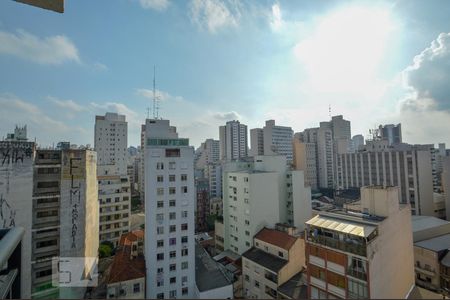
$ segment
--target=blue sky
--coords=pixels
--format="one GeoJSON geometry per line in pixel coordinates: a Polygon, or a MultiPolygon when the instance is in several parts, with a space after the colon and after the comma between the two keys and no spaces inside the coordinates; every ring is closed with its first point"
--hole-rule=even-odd
{"type": "Polygon", "coordinates": [[[161,100],[160,116],[171,120],[182,136],[189,137],[196,147],[205,138],[218,138],[218,126],[232,119],[239,119],[251,128],[263,126],[265,120],[272,118],[280,125],[292,126],[297,132],[328,119],[328,108],[352,121],[352,134],[367,134],[369,129],[381,123],[403,123],[404,141],[415,143],[450,142],[450,34],[450,1],[328,1],[150,0],[118,0],[110,1],[66,0],[64,15],[39,9],[9,0],[2,0],[0,7],[0,136],[4,136],[17,124],[28,124],[29,135],[44,146],[63,140],[78,144],[93,144],[94,115],[112,111],[126,114],[129,125],[129,145],[139,144],[139,126],[145,119],[147,107],[151,106],[151,93],[154,64],[157,71],[157,87],[161,100]]]}

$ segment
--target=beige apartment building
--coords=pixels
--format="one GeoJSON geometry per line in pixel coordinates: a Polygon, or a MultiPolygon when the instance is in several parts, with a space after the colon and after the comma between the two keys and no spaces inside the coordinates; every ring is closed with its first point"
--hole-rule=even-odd
{"type": "Polygon", "coordinates": [[[242,255],[243,289],[244,297],[252,299],[277,299],[279,287],[301,271],[305,266],[305,242],[302,237],[293,235],[296,228],[277,224],[276,229],[271,229],[266,227],[261,230],[254,236],[253,247],[247,251],[242,255]]]}
{"type": "Polygon", "coordinates": [[[320,212],[313,218],[307,222],[306,237],[306,253],[307,267],[308,297],[314,299],[330,297],[337,298],[357,298],[362,299],[376,298],[406,298],[414,286],[414,260],[410,210],[409,205],[398,204],[399,187],[383,187],[373,186],[361,188],[361,203],[362,213],[338,211],[328,212],[320,212]]]}
{"type": "Polygon", "coordinates": [[[293,144],[293,166],[295,170],[300,170],[304,171],[305,177],[305,183],[309,185],[314,191],[318,188],[317,177],[317,168],[316,151],[316,147],[314,143],[309,143],[301,142],[298,137],[294,137],[293,144]]]}

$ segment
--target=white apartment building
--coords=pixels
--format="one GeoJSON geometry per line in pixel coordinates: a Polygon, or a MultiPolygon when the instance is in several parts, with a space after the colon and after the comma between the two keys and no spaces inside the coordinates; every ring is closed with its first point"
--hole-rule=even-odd
{"type": "Polygon", "coordinates": [[[195,266],[194,215],[196,194],[194,184],[194,149],[186,138],[179,138],[175,127],[170,126],[169,120],[163,120],[147,119],[145,131],[145,219],[145,252],[147,273],[146,280],[147,298],[193,298],[195,294],[195,266]]]}
{"type": "Polygon", "coordinates": [[[4,229],[14,227],[22,227],[24,231],[21,245],[22,249],[21,256],[20,284],[21,298],[31,298],[31,268],[32,240],[33,204],[32,200],[33,184],[33,166],[35,155],[35,143],[24,140],[16,140],[20,134],[20,130],[16,129],[15,134],[9,134],[10,141],[0,141],[0,229],[4,229]]]}
{"type": "Polygon", "coordinates": [[[220,157],[220,144],[219,140],[207,139],[206,139],[195,152],[196,157],[195,162],[195,168],[198,169],[203,169],[205,168],[207,164],[212,163],[219,161],[220,157]]]}
{"type": "Polygon", "coordinates": [[[252,246],[252,237],[265,226],[273,226],[277,223],[287,223],[301,230],[304,228],[304,223],[311,215],[311,196],[310,187],[305,185],[303,171],[290,171],[286,164],[286,156],[256,156],[253,162],[238,162],[233,166],[226,166],[223,179],[223,186],[224,202],[223,206],[224,228],[224,247],[240,255],[252,246]]]}
{"type": "Polygon", "coordinates": [[[96,116],[95,123],[94,146],[95,150],[98,154],[98,166],[100,167],[106,165],[114,165],[113,172],[115,174],[127,174],[127,159],[128,155],[127,148],[127,138],[128,134],[127,127],[127,123],[124,115],[120,115],[116,113],[106,113],[105,116],[96,116]]]}
{"type": "Polygon", "coordinates": [[[343,118],[343,115],[333,116],[330,123],[332,131],[333,131],[333,137],[335,140],[338,139],[346,139],[351,140],[351,125],[350,121],[343,119],[343,118]]]}
{"type": "Polygon", "coordinates": [[[413,215],[427,215],[432,216],[435,214],[433,200],[433,178],[431,154],[430,150],[425,147],[418,147],[410,145],[399,145],[396,147],[385,147],[388,141],[375,141],[367,144],[366,149],[353,153],[337,154],[337,172],[336,185],[338,189],[347,189],[353,187],[362,187],[367,185],[396,186],[400,188],[399,199],[400,203],[409,203],[411,206],[411,211],[413,215]]]}
{"type": "Polygon", "coordinates": [[[127,129],[127,123],[124,115],[120,115],[116,113],[106,113],[105,116],[96,116],[95,125],[95,138],[94,147],[98,154],[97,169],[99,188],[98,192],[100,205],[100,242],[107,241],[111,241],[117,246],[121,235],[129,231],[129,226],[131,210],[131,190],[130,181],[127,170],[128,163],[127,138],[128,134],[127,129]]]}
{"type": "Polygon", "coordinates": [[[281,126],[275,125],[275,120],[267,120],[264,127],[262,129],[258,128],[253,129],[250,131],[251,139],[251,156],[264,155],[282,155],[286,157],[288,164],[292,163],[293,157],[293,131],[291,127],[281,126]]]}
{"type": "Polygon", "coordinates": [[[255,128],[250,130],[250,146],[251,144],[250,156],[264,155],[264,133],[263,129],[259,128],[255,128]]]}
{"type": "Polygon", "coordinates": [[[217,197],[221,198],[223,194],[222,191],[222,165],[219,161],[214,163],[210,163],[205,166],[204,171],[204,176],[208,179],[209,183],[209,194],[210,198],[214,198],[217,197]]]}
{"type": "Polygon", "coordinates": [[[238,121],[234,120],[235,121],[228,121],[225,126],[220,126],[219,129],[220,153],[220,159],[224,161],[236,160],[248,156],[248,148],[247,125],[242,124],[238,121]]]}

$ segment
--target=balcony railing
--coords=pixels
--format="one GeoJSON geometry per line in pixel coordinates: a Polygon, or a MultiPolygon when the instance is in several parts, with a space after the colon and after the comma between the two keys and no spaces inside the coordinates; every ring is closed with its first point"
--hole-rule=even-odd
{"type": "Polygon", "coordinates": [[[341,241],[337,239],[323,236],[319,236],[321,235],[315,237],[308,235],[307,240],[316,243],[336,249],[362,256],[366,257],[367,255],[367,251],[365,245],[361,245],[355,244],[351,242],[347,242],[341,241]]]}
{"type": "Polygon", "coordinates": [[[348,268],[347,272],[348,274],[349,275],[358,279],[360,279],[366,281],[367,281],[367,275],[365,271],[361,269],[355,268],[348,268]]]}
{"type": "Polygon", "coordinates": [[[265,272],[265,278],[275,283],[278,283],[277,276],[277,275],[267,272],[265,272]]]}

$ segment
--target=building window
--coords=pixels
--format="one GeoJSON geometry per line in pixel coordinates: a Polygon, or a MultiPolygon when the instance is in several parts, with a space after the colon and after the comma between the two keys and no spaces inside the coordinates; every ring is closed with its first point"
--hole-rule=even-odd
{"type": "Polygon", "coordinates": [[[188,281],[188,277],[187,276],[183,276],[182,279],[182,285],[186,285],[188,281]]]}
{"type": "Polygon", "coordinates": [[[157,208],[163,208],[164,206],[164,202],[162,201],[157,201],[157,208]]]}
{"type": "Polygon", "coordinates": [[[183,270],[188,268],[188,262],[186,261],[184,262],[182,262],[181,265],[181,269],[183,270]]]}
{"type": "Polygon", "coordinates": [[[187,181],[187,174],[182,174],[181,177],[181,181],[187,181]]]}
{"type": "Polygon", "coordinates": [[[157,165],[157,170],[163,170],[164,168],[164,164],[162,162],[158,162],[157,165]]]}
{"type": "Polygon", "coordinates": [[[163,272],[163,268],[162,267],[157,269],[157,274],[162,274],[163,272]]]}
{"type": "Polygon", "coordinates": [[[176,290],[171,290],[169,293],[169,297],[172,298],[176,298],[177,292],[176,290]]]}
{"type": "Polygon", "coordinates": [[[176,264],[170,264],[169,269],[171,271],[176,271],[176,264]]]}
{"type": "Polygon", "coordinates": [[[188,212],[186,211],[182,211],[181,214],[182,219],[183,218],[187,218],[188,214],[188,212]]]}
{"type": "Polygon", "coordinates": [[[164,247],[164,240],[158,240],[157,243],[157,247],[164,247]]]}
{"type": "Polygon", "coordinates": [[[188,190],[187,186],[182,186],[181,189],[181,193],[185,194],[189,191],[188,190]]]}
{"type": "Polygon", "coordinates": [[[36,248],[42,248],[52,246],[56,246],[57,244],[57,240],[47,240],[49,241],[45,241],[37,242],[36,244],[36,248]]]}
{"type": "Polygon", "coordinates": [[[175,212],[171,212],[170,214],[169,212],[169,219],[171,220],[175,220],[176,218],[176,213],[175,212]]]}
{"type": "Polygon", "coordinates": [[[249,236],[250,234],[250,232],[246,230],[245,233],[245,235],[249,236]]]}
{"type": "Polygon", "coordinates": [[[163,182],[163,176],[162,175],[158,175],[157,178],[157,182],[163,182]]]}
{"type": "Polygon", "coordinates": [[[176,251],[170,251],[170,252],[169,255],[170,253],[170,258],[176,258],[176,251]]]}
{"type": "Polygon", "coordinates": [[[140,285],[139,283],[135,283],[133,286],[133,293],[140,293],[140,285]]]}
{"type": "Polygon", "coordinates": [[[176,200],[169,200],[169,207],[175,207],[176,205],[176,200]]]}
{"type": "Polygon", "coordinates": [[[169,230],[170,233],[172,233],[176,231],[176,225],[170,225],[169,230]]]}
{"type": "Polygon", "coordinates": [[[188,230],[188,224],[187,223],[183,223],[182,225],[181,223],[181,230],[183,231],[188,230]]]}
{"type": "Polygon", "coordinates": [[[176,238],[170,238],[169,241],[169,245],[171,246],[176,245],[176,238]]]}
{"type": "Polygon", "coordinates": [[[174,187],[169,187],[169,194],[171,195],[176,194],[176,188],[174,187]]]}
{"type": "Polygon", "coordinates": [[[157,188],[157,195],[159,196],[164,195],[164,188],[157,188]]]}
{"type": "Polygon", "coordinates": [[[186,236],[182,236],[181,239],[181,243],[183,243],[183,244],[188,242],[188,237],[186,236]]]}
{"type": "Polygon", "coordinates": [[[183,287],[182,290],[182,295],[187,295],[188,293],[188,288],[187,287],[183,287]]]}
{"type": "Polygon", "coordinates": [[[176,178],[176,176],[174,175],[169,175],[169,182],[175,182],[176,178]]]}
{"type": "Polygon", "coordinates": [[[260,287],[260,283],[256,280],[254,281],[254,285],[257,289],[258,288],[260,287]]]}
{"type": "Polygon", "coordinates": [[[159,221],[163,221],[164,219],[164,214],[162,213],[156,215],[156,220],[159,221]]]}
{"type": "Polygon", "coordinates": [[[244,277],[245,281],[249,282],[250,281],[249,277],[250,276],[246,274],[244,277]]]}
{"type": "Polygon", "coordinates": [[[283,252],[279,251],[278,254],[279,257],[284,257],[283,252]]]}
{"type": "Polygon", "coordinates": [[[164,293],[158,293],[156,297],[158,299],[164,299],[164,293]]]}
{"type": "Polygon", "coordinates": [[[164,253],[158,253],[157,255],[157,259],[158,261],[163,260],[164,260],[164,253]]]}
{"type": "Polygon", "coordinates": [[[181,252],[182,257],[183,256],[187,256],[188,254],[188,249],[182,249],[181,252]]]}
{"type": "Polygon", "coordinates": [[[164,234],[164,227],[163,226],[159,226],[158,228],[157,226],[157,234],[164,234]]]}
{"type": "Polygon", "coordinates": [[[160,287],[164,286],[164,279],[162,278],[158,278],[157,281],[157,286],[160,287]]]}
{"type": "Polygon", "coordinates": [[[169,170],[175,170],[176,168],[176,163],[174,162],[169,162],[169,170]]]}

